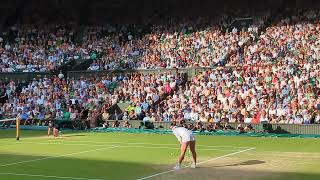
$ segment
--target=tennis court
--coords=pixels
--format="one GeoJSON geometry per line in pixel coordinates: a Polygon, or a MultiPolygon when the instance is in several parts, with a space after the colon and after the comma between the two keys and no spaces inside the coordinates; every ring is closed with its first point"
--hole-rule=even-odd
{"type": "Polygon", "coordinates": [[[187,167],[192,162],[188,154],[185,160],[185,168],[179,171],[172,170],[179,152],[179,146],[174,136],[169,134],[141,134],[119,133],[74,133],[70,132],[56,139],[45,136],[46,132],[42,131],[23,131],[21,141],[14,140],[14,130],[0,130],[0,179],[8,179],[12,180],[23,179],[31,180],[50,179],[100,180],[115,179],[123,180],[128,179],[136,180],[149,179],[220,179],[225,180],[236,179],[319,179],[320,175],[320,156],[319,149],[320,145],[318,139],[302,139],[251,137],[197,136],[197,149],[199,160],[199,168],[193,169],[187,167]]]}

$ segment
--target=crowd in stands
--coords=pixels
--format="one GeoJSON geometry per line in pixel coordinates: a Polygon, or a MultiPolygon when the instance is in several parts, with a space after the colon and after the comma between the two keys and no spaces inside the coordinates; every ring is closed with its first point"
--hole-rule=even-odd
{"type": "Polygon", "coordinates": [[[211,25],[203,26],[190,24],[167,25],[156,25],[151,28],[151,32],[142,32],[144,28],[136,25],[132,28],[125,25],[117,27],[111,25],[99,26],[89,26],[84,28],[83,37],[81,43],[76,43],[74,39],[75,33],[73,25],[39,25],[34,24],[30,25],[14,25],[5,32],[0,39],[0,64],[1,72],[45,72],[54,70],[63,64],[73,59],[92,59],[93,61],[88,70],[107,70],[120,68],[125,69],[145,69],[168,68],[203,67],[212,67],[218,65],[224,65],[228,55],[232,52],[238,51],[240,47],[254,37],[253,31],[241,32],[236,29],[226,33],[219,25],[211,25]],[[136,29],[131,32],[130,29],[136,29]]]}
{"type": "Polygon", "coordinates": [[[94,60],[88,69],[93,71],[98,70],[110,70],[119,68],[128,69],[132,69],[136,68],[137,58],[140,57],[146,44],[145,38],[136,39],[135,35],[142,31],[141,27],[135,26],[132,28],[137,29],[131,33],[128,26],[124,25],[120,27],[110,25],[106,25],[101,27],[93,27],[85,29],[88,35],[84,37],[84,41],[88,42],[86,46],[93,50],[102,56],[92,59],[94,60]]]}
{"type": "Polygon", "coordinates": [[[236,122],[257,123],[264,122],[294,124],[302,124],[319,123],[320,93],[319,65],[314,66],[310,75],[305,69],[292,70],[292,69],[274,65],[266,67],[244,67],[237,70],[224,68],[205,72],[199,74],[187,85],[182,88],[164,101],[162,107],[164,108],[163,119],[169,121],[175,119],[208,122],[236,122]]]}
{"type": "Polygon", "coordinates": [[[14,25],[9,28],[8,32],[5,32],[1,38],[0,55],[0,66],[1,72],[44,72],[53,70],[71,59],[80,59],[86,53],[80,48],[76,47],[72,40],[74,34],[74,30],[66,27],[55,25],[38,26],[34,25],[14,25]]]}
{"type": "Polygon", "coordinates": [[[100,118],[104,121],[112,119],[155,121],[171,121],[180,120],[215,123],[226,122],[235,122],[258,123],[262,122],[292,124],[301,124],[320,123],[320,64],[314,64],[310,67],[287,65],[278,64],[255,66],[244,66],[236,68],[228,68],[222,67],[198,73],[190,82],[186,82],[183,74],[162,73],[157,75],[153,74],[144,74],[135,73],[127,75],[116,75],[97,78],[83,78],[67,81],[63,78],[56,77],[34,80],[29,83],[16,83],[12,81],[6,85],[2,85],[1,92],[2,98],[7,97],[6,101],[2,106],[1,115],[5,117],[14,117],[18,115],[24,119],[26,124],[52,119],[65,120],[100,118]],[[125,112],[116,114],[110,114],[107,109],[119,102],[131,102],[125,112]]]}
{"type": "Polygon", "coordinates": [[[146,74],[135,73],[124,75],[113,75],[93,78],[67,79],[55,76],[31,81],[27,83],[11,82],[2,85],[0,89],[1,106],[0,115],[6,117],[20,116],[28,124],[40,123],[52,119],[64,120],[89,119],[122,119],[128,122],[130,127],[130,120],[141,120],[145,122],[181,120],[208,123],[212,129],[220,122],[227,123],[237,122],[254,123],[308,124],[320,122],[320,30],[319,11],[306,11],[305,13],[286,18],[279,18],[258,35],[258,30],[264,23],[263,19],[257,25],[243,31],[234,27],[231,31],[224,31],[215,23],[200,27],[198,23],[191,22],[155,25],[147,32],[140,26],[95,26],[85,28],[82,43],[76,45],[73,40],[74,30],[59,26],[48,27],[16,26],[11,28],[15,38],[13,42],[0,38],[1,72],[32,72],[52,70],[71,59],[92,59],[93,63],[89,67],[90,71],[117,69],[117,68],[130,69],[181,68],[190,67],[214,67],[198,73],[188,83],[183,74],[176,73],[146,74]],[[120,102],[130,102],[124,113],[116,112],[110,115],[109,108],[120,102]]]}
{"type": "Polygon", "coordinates": [[[134,117],[138,119],[142,117],[146,110],[157,106],[157,102],[172,92],[175,87],[185,82],[184,77],[180,74],[174,75],[170,73],[165,73],[157,75],[153,74],[145,74],[134,73],[127,75],[119,75],[97,78],[82,78],[75,80],[66,81],[66,79],[55,76],[49,78],[45,78],[37,80],[35,79],[29,83],[21,83],[17,84],[12,81],[8,84],[2,86],[2,95],[8,98],[1,101],[5,101],[2,106],[2,112],[4,117],[19,117],[24,120],[24,124],[44,124],[53,119],[58,120],[87,120],[100,118],[104,121],[113,118],[119,118],[114,116],[107,111],[110,107],[120,102],[132,102],[133,107],[139,107],[140,110],[134,108],[136,113],[127,114],[130,118],[134,117]]]}
{"type": "Polygon", "coordinates": [[[243,54],[235,54],[226,65],[248,64],[247,65],[275,63],[278,62],[289,65],[295,64],[309,66],[312,64],[317,63],[320,58],[320,43],[319,39],[320,35],[319,32],[320,28],[319,15],[320,11],[306,11],[303,15],[295,16],[288,18],[279,19],[276,24],[266,28],[265,32],[262,32],[257,42],[244,47],[243,54]]]}
{"type": "MultiPolygon", "coordinates": [[[[228,55],[239,50],[242,45],[254,38],[254,32],[240,32],[236,29],[230,32],[224,32],[219,25],[211,25],[203,27],[197,27],[197,24],[193,24],[176,24],[172,27],[168,25],[158,25],[151,28],[151,32],[135,38],[134,33],[126,31],[106,37],[101,38],[91,43],[104,46],[103,56],[92,63],[88,70],[106,70],[119,68],[130,69],[146,69],[169,68],[211,67],[219,65],[224,65],[228,55]]],[[[103,28],[99,28],[100,32],[104,30],[103,28]]],[[[108,27],[112,30],[115,28],[108,27]]],[[[97,31],[95,34],[99,34],[97,31]]]]}

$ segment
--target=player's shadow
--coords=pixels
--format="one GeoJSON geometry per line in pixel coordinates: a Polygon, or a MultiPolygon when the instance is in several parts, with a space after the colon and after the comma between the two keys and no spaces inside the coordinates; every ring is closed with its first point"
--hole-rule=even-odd
{"type": "Polygon", "coordinates": [[[87,135],[84,134],[69,134],[67,135],[63,135],[63,137],[82,137],[87,135]]]}
{"type": "Polygon", "coordinates": [[[229,167],[238,166],[253,165],[262,164],[266,163],[265,161],[255,160],[250,160],[246,161],[238,163],[230,164],[223,165],[211,166],[214,167],[229,167]]]}

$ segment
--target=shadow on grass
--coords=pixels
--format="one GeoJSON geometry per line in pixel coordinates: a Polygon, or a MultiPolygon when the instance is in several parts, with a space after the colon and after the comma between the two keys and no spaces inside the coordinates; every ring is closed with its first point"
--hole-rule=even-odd
{"type": "MultiPolygon", "coordinates": [[[[81,137],[88,136],[85,134],[69,134],[71,133],[67,134],[64,133],[63,137],[81,137]]],[[[79,132],[81,131],[77,132],[77,133],[81,133],[79,132]]]]}
{"type": "Polygon", "coordinates": [[[255,160],[249,160],[247,161],[246,161],[238,163],[224,165],[212,166],[213,167],[226,167],[231,166],[229,167],[234,166],[239,166],[254,165],[266,163],[265,161],[255,160]]]}
{"type": "Polygon", "coordinates": [[[94,154],[86,153],[81,156],[81,160],[79,156],[73,158],[65,157],[58,157],[48,158],[45,156],[34,156],[11,154],[0,154],[0,179],[21,180],[58,179],[81,179],[83,178],[88,180],[93,179],[108,179],[115,180],[119,179],[128,180],[132,179],[132,180],[155,173],[167,170],[167,166],[156,165],[148,163],[141,163],[133,161],[128,163],[125,158],[122,160],[108,160],[105,158],[113,155],[101,155],[101,160],[99,160],[99,154],[103,154],[102,150],[98,155],[93,153],[94,154]],[[55,176],[55,178],[51,177],[48,176],[55,176]]]}

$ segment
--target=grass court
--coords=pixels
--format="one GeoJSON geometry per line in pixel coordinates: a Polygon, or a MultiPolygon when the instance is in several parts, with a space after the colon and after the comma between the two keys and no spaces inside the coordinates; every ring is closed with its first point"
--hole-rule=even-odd
{"type": "Polygon", "coordinates": [[[199,167],[195,169],[188,168],[192,160],[188,154],[184,162],[185,168],[179,171],[172,170],[179,153],[179,146],[175,136],[168,134],[148,134],[114,133],[71,132],[63,134],[60,138],[47,137],[45,131],[22,131],[21,141],[15,141],[15,130],[0,130],[0,180],[42,180],[46,179],[95,180],[135,180],[152,179],[156,180],[165,179],[189,180],[193,179],[210,180],[230,180],[234,179],[273,180],[320,180],[320,139],[249,137],[225,136],[208,136],[196,135],[199,167]]]}

